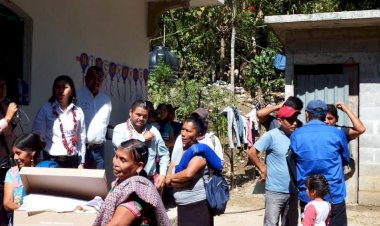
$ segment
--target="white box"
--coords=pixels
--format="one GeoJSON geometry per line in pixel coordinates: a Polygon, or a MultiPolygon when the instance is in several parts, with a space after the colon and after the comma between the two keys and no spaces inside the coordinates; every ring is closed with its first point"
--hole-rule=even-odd
{"type": "MultiPolygon", "coordinates": [[[[104,200],[107,195],[108,191],[107,183],[105,174],[105,170],[81,169],[57,168],[49,168],[23,167],[20,172],[21,179],[27,194],[44,194],[74,198],[91,201],[95,196],[101,196],[104,200]]],[[[95,219],[96,215],[95,213],[78,213],[74,212],[70,213],[44,212],[29,216],[26,211],[18,210],[14,210],[14,226],[34,226],[38,225],[51,226],[82,226],[91,225],[95,219]]]]}

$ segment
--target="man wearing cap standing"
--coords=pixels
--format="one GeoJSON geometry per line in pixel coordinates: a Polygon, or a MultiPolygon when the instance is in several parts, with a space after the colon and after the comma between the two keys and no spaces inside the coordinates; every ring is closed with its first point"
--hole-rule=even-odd
{"type": "Polygon", "coordinates": [[[264,226],[277,226],[281,220],[281,226],[296,226],[298,223],[298,204],[297,193],[294,185],[291,180],[286,160],[286,155],[288,151],[290,143],[290,135],[297,129],[297,117],[300,112],[289,106],[282,106],[277,114],[277,119],[280,126],[279,128],[275,128],[263,134],[260,138],[249,151],[248,154],[250,160],[258,169],[260,171],[261,181],[266,182],[265,187],[265,207],[264,226]],[[258,157],[258,152],[262,153],[262,152],[266,151],[266,159],[265,164],[260,161],[258,157]]]}
{"type": "Polygon", "coordinates": [[[291,135],[291,157],[295,163],[296,175],[296,181],[299,192],[299,196],[301,208],[301,213],[309,199],[306,193],[305,179],[312,174],[321,174],[325,177],[329,185],[330,195],[324,196],[325,200],[333,204],[330,219],[330,226],[343,226],[347,225],[346,205],[345,204],[346,189],[343,172],[343,165],[349,164],[349,154],[346,137],[343,132],[331,126],[324,123],[328,108],[324,101],[318,100],[311,100],[306,107],[306,120],[307,124],[300,128],[291,135]]]}

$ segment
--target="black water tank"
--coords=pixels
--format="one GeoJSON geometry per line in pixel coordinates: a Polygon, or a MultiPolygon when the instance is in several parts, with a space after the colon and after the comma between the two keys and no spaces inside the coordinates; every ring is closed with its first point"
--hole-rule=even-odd
{"type": "Polygon", "coordinates": [[[156,46],[149,54],[149,70],[151,71],[155,69],[158,65],[159,61],[159,59],[162,59],[165,64],[171,67],[171,68],[176,76],[177,75],[179,70],[179,63],[177,58],[174,53],[170,51],[168,47],[156,46]]]}

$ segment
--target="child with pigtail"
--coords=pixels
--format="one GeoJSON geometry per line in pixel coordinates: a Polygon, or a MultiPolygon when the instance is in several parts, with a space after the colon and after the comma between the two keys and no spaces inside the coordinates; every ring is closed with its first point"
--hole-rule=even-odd
{"type": "Polygon", "coordinates": [[[306,181],[306,188],[307,188],[306,192],[311,201],[305,206],[304,214],[303,219],[303,226],[325,226],[329,225],[329,218],[331,210],[331,204],[323,199],[325,195],[330,194],[329,190],[329,186],[326,179],[323,175],[315,174],[308,177],[306,181]]]}

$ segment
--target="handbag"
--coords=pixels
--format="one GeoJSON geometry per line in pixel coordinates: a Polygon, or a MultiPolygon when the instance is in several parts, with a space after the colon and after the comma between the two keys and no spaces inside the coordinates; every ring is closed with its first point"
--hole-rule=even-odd
{"type": "Polygon", "coordinates": [[[208,179],[205,179],[203,175],[203,177],[206,195],[207,202],[212,214],[215,216],[215,215],[219,215],[224,213],[230,196],[229,192],[229,188],[228,184],[222,174],[218,172],[214,172],[208,179]]]}

